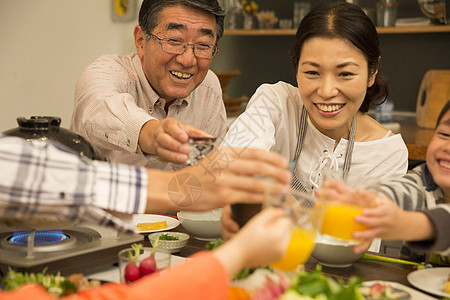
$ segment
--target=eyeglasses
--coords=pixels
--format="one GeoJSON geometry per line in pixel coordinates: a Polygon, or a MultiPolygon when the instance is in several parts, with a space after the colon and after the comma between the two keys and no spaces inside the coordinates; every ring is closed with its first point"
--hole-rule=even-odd
{"type": "Polygon", "coordinates": [[[190,44],[185,41],[177,39],[171,38],[164,38],[162,39],[152,34],[148,35],[156,41],[156,42],[160,44],[162,50],[165,52],[178,55],[183,54],[188,46],[192,46],[195,57],[209,59],[213,58],[218,51],[218,47],[215,45],[204,43],[200,43],[190,44]]]}

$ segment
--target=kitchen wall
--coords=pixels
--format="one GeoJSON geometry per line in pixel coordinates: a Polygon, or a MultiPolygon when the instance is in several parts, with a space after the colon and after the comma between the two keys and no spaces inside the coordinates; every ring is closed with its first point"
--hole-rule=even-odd
{"type": "Polygon", "coordinates": [[[0,100],[2,108],[0,112],[0,132],[17,126],[16,117],[20,116],[29,117],[33,115],[47,115],[58,116],[62,118],[62,126],[68,128],[73,107],[73,97],[76,81],[81,71],[98,56],[108,53],[128,53],[134,50],[134,43],[132,35],[136,21],[128,23],[121,23],[113,22],[111,16],[111,0],[38,0],[20,0],[10,1],[0,0],[0,100]]]}

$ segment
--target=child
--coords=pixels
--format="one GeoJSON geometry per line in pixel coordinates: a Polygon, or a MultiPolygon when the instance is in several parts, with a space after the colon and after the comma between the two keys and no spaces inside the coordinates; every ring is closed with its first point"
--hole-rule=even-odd
{"type": "MultiPolygon", "coordinates": [[[[450,224],[450,101],[448,101],[442,110],[438,118],[435,132],[427,149],[426,162],[416,167],[403,177],[379,186],[379,195],[375,196],[367,191],[356,191],[358,198],[368,201],[376,201],[376,206],[364,210],[362,215],[355,218],[358,223],[372,227],[366,231],[354,232],[354,237],[364,241],[356,247],[355,251],[363,251],[374,237],[393,240],[398,239],[413,241],[407,244],[412,251],[435,251],[445,255],[450,255],[450,236],[449,232],[450,224]]],[[[333,197],[338,200],[348,201],[349,193],[354,193],[347,187],[334,181],[325,183],[320,193],[326,193],[328,197],[333,197]]],[[[440,261],[437,263],[448,263],[448,257],[440,261]]]]}

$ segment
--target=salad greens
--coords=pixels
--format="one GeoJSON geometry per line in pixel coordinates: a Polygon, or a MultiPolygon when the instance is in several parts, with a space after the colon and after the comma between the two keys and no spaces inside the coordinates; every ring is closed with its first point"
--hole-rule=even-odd
{"type": "Polygon", "coordinates": [[[60,275],[59,271],[56,275],[50,274],[46,274],[47,267],[41,273],[16,272],[10,268],[7,274],[3,280],[4,288],[6,290],[12,290],[17,288],[26,283],[34,283],[42,285],[45,288],[55,297],[60,297],[67,292],[72,292],[76,293],[77,291],[76,285],[64,277],[60,275]]]}
{"type": "Polygon", "coordinates": [[[302,271],[293,278],[289,291],[293,291],[302,296],[308,296],[314,299],[343,300],[363,300],[364,298],[359,289],[359,287],[363,281],[363,279],[359,277],[353,276],[346,282],[342,280],[336,280],[321,273],[321,265],[317,265],[315,270],[310,272],[302,271]]]}
{"type": "Polygon", "coordinates": [[[217,248],[222,245],[224,241],[223,238],[217,238],[217,239],[210,241],[205,245],[207,246],[205,246],[207,250],[215,250],[213,249],[217,248]]]}
{"type": "Polygon", "coordinates": [[[159,239],[162,240],[179,240],[179,238],[175,236],[172,236],[168,234],[163,234],[159,236],[159,239]]]}

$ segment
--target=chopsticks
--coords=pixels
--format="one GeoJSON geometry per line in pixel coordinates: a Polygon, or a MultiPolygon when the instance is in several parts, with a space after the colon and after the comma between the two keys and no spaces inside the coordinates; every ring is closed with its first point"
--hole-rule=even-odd
{"type": "Polygon", "coordinates": [[[376,261],[384,262],[388,262],[402,264],[408,265],[419,266],[422,264],[414,262],[398,259],[385,257],[374,255],[369,254],[365,254],[360,258],[362,259],[376,261]]]}

